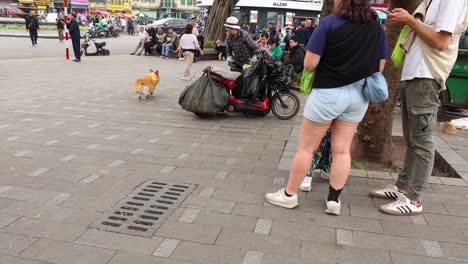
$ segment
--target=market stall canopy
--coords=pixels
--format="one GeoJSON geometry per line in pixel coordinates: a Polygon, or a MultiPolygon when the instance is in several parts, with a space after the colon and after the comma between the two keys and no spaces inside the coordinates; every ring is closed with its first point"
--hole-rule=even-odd
{"type": "Polygon", "coordinates": [[[150,17],[148,15],[142,12],[141,12],[137,14],[136,15],[136,16],[141,17],[150,17]]]}
{"type": "Polygon", "coordinates": [[[99,11],[96,13],[98,13],[105,16],[109,16],[112,14],[106,11],[101,11],[97,10],[99,11]]]}

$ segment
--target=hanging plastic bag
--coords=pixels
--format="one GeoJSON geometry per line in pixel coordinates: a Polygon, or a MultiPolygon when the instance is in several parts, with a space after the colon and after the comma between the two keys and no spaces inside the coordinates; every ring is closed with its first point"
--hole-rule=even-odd
{"type": "Polygon", "coordinates": [[[406,36],[410,30],[410,28],[406,25],[405,25],[400,33],[399,37],[392,54],[391,57],[393,63],[396,67],[400,67],[403,65],[405,57],[405,52],[400,46],[401,43],[406,36]]]}
{"type": "Polygon", "coordinates": [[[314,71],[310,71],[304,70],[303,71],[300,84],[300,91],[306,94],[310,94],[312,90],[312,86],[315,78],[316,73],[315,69],[314,71]]]}

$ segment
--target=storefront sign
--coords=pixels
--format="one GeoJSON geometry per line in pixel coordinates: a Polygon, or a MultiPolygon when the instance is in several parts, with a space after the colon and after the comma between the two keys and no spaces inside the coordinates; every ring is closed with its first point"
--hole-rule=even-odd
{"type": "Polygon", "coordinates": [[[288,5],[287,2],[275,2],[274,1],[273,6],[278,7],[286,7],[288,5]]]}
{"type": "Polygon", "coordinates": [[[99,10],[107,9],[106,4],[106,2],[104,1],[94,1],[89,3],[89,7],[93,9],[99,9],[97,10],[101,9],[99,10]]]}
{"type": "Polygon", "coordinates": [[[256,10],[251,10],[250,13],[250,24],[257,24],[258,22],[258,11],[256,10]]]}
{"type": "Polygon", "coordinates": [[[52,4],[52,1],[50,0],[34,0],[34,5],[39,8],[42,9],[46,9],[48,6],[52,4]]]}
{"type": "Polygon", "coordinates": [[[125,1],[119,0],[108,0],[107,3],[107,9],[111,11],[131,11],[132,9],[132,4],[131,0],[123,0],[125,1]]]}
{"type": "Polygon", "coordinates": [[[72,0],[71,3],[73,5],[78,5],[87,6],[88,4],[88,0],[72,0]]]}
{"type": "MultiPolygon", "coordinates": [[[[277,9],[286,8],[292,10],[304,10],[315,11],[320,12],[322,8],[322,2],[317,1],[311,2],[313,1],[290,1],[286,0],[282,1],[278,0],[239,0],[236,7],[267,8],[279,8],[277,9]]],[[[213,0],[197,0],[197,7],[209,7],[213,5],[213,0]]]]}
{"type": "Polygon", "coordinates": [[[287,12],[286,15],[286,19],[285,24],[288,25],[292,25],[293,23],[293,19],[295,15],[294,13],[287,12]]]}

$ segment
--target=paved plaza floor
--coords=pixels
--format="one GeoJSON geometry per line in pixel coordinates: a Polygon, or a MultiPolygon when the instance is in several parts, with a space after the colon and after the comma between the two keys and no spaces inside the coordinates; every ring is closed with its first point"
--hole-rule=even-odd
{"type": "MultiPolygon", "coordinates": [[[[464,180],[443,182],[438,178],[434,178],[425,199],[423,216],[397,217],[381,214],[376,207],[388,201],[370,198],[367,193],[371,188],[387,186],[396,175],[354,170],[342,195],[343,207],[341,217],[324,215],[327,181],[315,177],[311,193],[300,193],[300,207],[290,210],[265,205],[264,192],[276,190],[285,184],[289,170],[278,169],[281,159],[294,149],[285,149],[297,131],[301,117],[288,121],[280,121],[272,115],[265,118],[228,114],[208,120],[202,120],[178,107],[178,96],[187,84],[181,80],[183,62],[150,57],[112,56],[106,57],[85,57],[80,65],[60,58],[0,60],[0,264],[220,264],[323,264],[327,263],[386,264],[461,264],[468,262],[468,185],[464,180]],[[97,230],[92,224],[114,205],[148,179],[161,182],[195,185],[195,189],[150,238],[97,230]],[[149,68],[159,69],[162,81],[153,99],[138,101],[131,87],[133,79],[146,73],[149,68]]],[[[224,67],[220,62],[201,62],[193,65],[197,73],[209,64],[224,67]]],[[[460,134],[456,139],[465,142],[460,134]]]]}

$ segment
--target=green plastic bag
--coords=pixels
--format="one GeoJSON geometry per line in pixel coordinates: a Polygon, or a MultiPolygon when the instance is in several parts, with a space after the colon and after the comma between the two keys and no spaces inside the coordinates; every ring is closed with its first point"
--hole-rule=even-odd
{"type": "Polygon", "coordinates": [[[410,29],[407,25],[405,25],[400,33],[399,37],[392,54],[391,57],[392,61],[396,67],[400,67],[403,65],[405,57],[405,52],[400,46],[401,43],[408,33],[410,29]]]}
{"type": "Polygon", "coordinates": [[[315,69],[314,71],[310,71],[304,70],[303,71],[300,84],[300,91],[306,94],[310,94],[312,90],[312,86],[315,78],[316,73],[315,69]]]}

